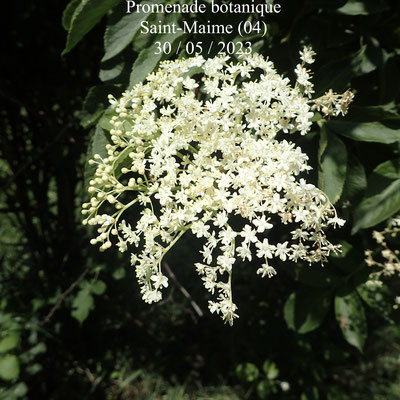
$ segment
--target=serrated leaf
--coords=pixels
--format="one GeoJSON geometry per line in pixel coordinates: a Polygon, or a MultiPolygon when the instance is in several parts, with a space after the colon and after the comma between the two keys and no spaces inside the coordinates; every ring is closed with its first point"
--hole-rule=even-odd
{"type": "Polygon", "coordinates": [[[399,175],[399,160],[391,160],[379,165],[374,171],[368,179],[367,191],[362,201],[355,210],[354,215],[354,222],[352,232],[353,234],[362,229],[371,227],[385,220],[395,214],[400,208],[400,179],[396,179],[399,175]]]}
{"type": "Polygon", "coordinates": [[[316,329],[321,325],[329,309],[331,298],[331,290],[312,289],[308,288],[306,289],[301,289],[298,291],[291,294],[284,305],[284,318],[289,328],[301,334],[304,334],[316,329]]]}
{"type": "Polygon", "coordinates": [[[73,309],[71,313],[72,317],[74,317],[81,324],[88,316],[90,311],[94,306],[94,301],[90,291],[89,286],[80,290],[77,294],[73,301],[72,305],[73,309]]]}
{"type": "MultiPolygon", "coordinates": [[[[127,14],[121,17],[120,13],[114,13],[110,16],[108,25],[107,25],[104,37],[104,43],[105,53],[102,59],[103,62],[110,59],[118,54],[128,46],[132,41],[139,29],[140,29],[140,23],[149,17],[149,13],[138,12],[127,14]]],[[[140,3],[145,4],[146,2],[140,3]]]]}
{"type": "Polygon", "coordinates": [[[367,337],[367,328],[364,308],[360,299],[356,292],[354,291],[342,296],[339,295],[335,297],[335,315],[340,328],[346,341],[353,346],[362,351],[367,337]]]}
{"type": "Polygon", "coordinates": [[[6,380],[13,380],[18,378],[19,374],[20,371],[18,358],[14,355],[8,354],[5,356],[0,358],[0,378],[6,380]]]}
{"type": "Polygon", "coordinates": [[[71,0],[66,7],[63,12],[62,19],[62,24],[63,28],[68,32],[71,26],[71,21],[74,13],[79,4],[80,4],[81,0],[71,0]]]}
{"type": "Polygon", "coordinates": [[[105,291],[107,287],[107,286],[104,281],[98,280],[91,285],[91,290],[94,294],[99,295],[103,294],[105,291]]]}
{"type": "Polygon", "coordinates": [[[345,144],[332,132],[322,126],[320,145],[323,149],[320,153],[320,170],[318,176],[318,187],[326,193],[332,204],[336,203],[339,200],[342,193],[346,177],[347,163],[347,152],[345,144]]]}
{"type": "Polygon", "coordinates": [[[119,0],[81,0],[80,4],[75,9],[71,19],[68,33],[66,46],[61,55],[64,55],[73,49],[79,42],[101,19],[112,7],[119,3],[119,0]]]}
{"type": "Polygon", "coordinates": [[[116,87],[112,85],[105,84],[101,84],[90,88],[83,103],[82,110],[80,114],[81,124],[84,128],[87,128],[94,125],[99,119],[105,111],[110,105],[108,98],[109,93],[110,94],[117,97],[121,94],[121,89],[116,87]]]}
{"type": "Polygon", "coordinates": [[[15,334],[7,336],[1,340],[0,341],[0,353],[3,353],[13,349],[14,348],[18,345],[19,341],[19,336],[18,334],[15,334]]]}
{"type": "MultiPolygon", "coordinates": [[[[156,43],[160,41],[160,46],[167,42],[171,43],[171,55],[174,54],[177,47],[177,43],[184,34],[182,31],[177,31],[179,32],[157,35],[154,40],[154,41],[151,45],[140,52],[132,68],[130,79],[130,86],[132,86],[143,81],[147,75],[154,71],[160,61],[169,56],[161,51],[157,55],[157,48],[156,43]]],[[[178,18],[176,15],[172,15],[171,19],[167,20],[163,23],[168,24],[173,22],[177,24],[178,18]]]]}
{"type": "Polygon", "coordinates": [[[102,82],[106,82],[118,78],[126,69],[126,63],[123,59],[121,61],[114,64],[111,67],[102,65],[99,73],[99,77],[102,82]]]}
{"type": "Polygon", "coordinates": [[[123,52],[119,54],[111,59],[101,63],[99,74],[99,77],[102,82],[106,82],[109,84],[115,85],[119,87],[127,87],[129,83],[129,79],[132,66],[134,59],[134,54],[129,48],[123,52]]]}
{"type": "Polygon", "coordinates": [[[162,56],[154,54],[154,50],[153,46],[142,50],[139,54],[134,64],[133,65],[132,70],[130,76],[130,85],[131,87],[138,83],[142,82],[146,77],[149,74],[154,71],[160,61],[162,56]]]}

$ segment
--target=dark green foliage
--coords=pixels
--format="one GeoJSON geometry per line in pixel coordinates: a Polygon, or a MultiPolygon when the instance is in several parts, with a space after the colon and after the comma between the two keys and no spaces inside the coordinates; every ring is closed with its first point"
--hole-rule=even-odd
{"type": "MultiPolygon", "coordinates": [[[[184,236],[182,245],[173,249],[166,260],[175,274],[163,302],[150,306],[142,303],[128,255],[111,250],[103,255],[89,244],[90,232],[81,225],[80,204],[86,200],[87,181],[94,169],[86,161],[95,153],[103,154],[109,139],[108,93],[117,96],[132,84],[142,81],[163,59],[188,56],[184,44],[201,42],[204,50],[214,41],[242,39],[235,37],[177,34],[141,35],[138,28],[141,20],[182,23],[195,20],[193,15],[152,16],[125,13],[123,0],[74,0],[69,3],[52,2],[8,3],[0,59],[0,188],[0,399],[247,399],[330,400],[395,399],[400,397],[398,312],[391,307],[400,282],[390,279],[382,289],[364,286],[371,270],[364,262],[364,250],[377,248],[371,236],[372,229],[400,210],[400,97],[400,3],[389,0],[326,0],[282,1],[282,13],[263,18],[268,25],[266,38],[256,32],[248,38],[256,50],[273,59],[279,72],[292,78],[300,47],[311,43],[318,55],[313,67],[317,95],[330,88],[339,91],[350,87],[356,94],[349,115],[324,121],[317,116],[312,132],[304,138],[288,137],[308,152],[313,169],[308,178],[324,190],[347,222],[344,228],[330,233],[332,241],[342,243],[343,253],[332,257],[325,266],[284,263],[277,265],[278,276],[270,281],[256,277],[257,263],[235,265],[233,288],[241,316],[231,329],[207,312],[207,298],[193,267],[198,243],[184,236]],[[171,54],[154,54],[157,42],[171,41],[171,54]]],[[[203,22],[226,23],[226,15],[206,13],[196,17],[203,22]]],[[[228,22],[236,26],[242,17],[235,15],[228,22]]],[[[273,235],[285,235],[284,230],[273,235]]]]}

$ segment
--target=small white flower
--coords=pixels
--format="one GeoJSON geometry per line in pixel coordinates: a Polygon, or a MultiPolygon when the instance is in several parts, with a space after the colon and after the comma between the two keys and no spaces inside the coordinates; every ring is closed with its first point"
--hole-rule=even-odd
{"type": "Polygon", "coordinates": [[[151,279],[154,283],[155,288],[158,289],[163,286],[164,287],[168,287],[168,281],[167,277],[159,273],[159,274],[151,276],[151,279]]]}
{"type": "Polygon", "coordinates": [[[263,279],[266,276],[268,276],[268,278],[271,278],[277,274],[276,270],[272,267],[266,264],[262,264],[262,267],[257,270],[257,274],[260,274],[263,279]]]}
{"type": "Polygon", "coordinates": [[[312,64],[315,61],[313,57],[317,54],[310,48],[312,47],[304,47],[302,51],[300,51],[300,59],[306,63],[308,64],[312,64]]]}
{"type": "Polygon", "coordinates": [[[256,246],[259,250],[257,252],[257,257],[262,258],[273,258],[273,251],[275,250],[275,246],[270,244],[269,243],[268,239],[264,239],[263,242],[258,242],[257,241],[256,246]]]}
{"type": "Polygon", "coordinates": [[[275,256],[281,257],[279,258],[283,261],[285,261],[286,260],[289,249],[287,249],[288,242],[287,241],[283,243],[279,243],[276,245],[275,256]]]}
{"type": "Polygon", "coordinates": [[[268,230],[272,228],[274,226],[270,223],[268,223],[266,218],[264,214],[262,217],[257,219],[253,219],[252,223],[257,227],[257,232],[263,233],[266,229],[268,230]]]}

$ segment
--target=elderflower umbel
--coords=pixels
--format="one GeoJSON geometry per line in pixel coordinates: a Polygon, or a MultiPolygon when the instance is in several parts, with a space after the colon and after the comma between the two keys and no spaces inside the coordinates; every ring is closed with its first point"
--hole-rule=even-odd
{"type": "Polygon", "coordinates": [[[271,278],[278,273],[273,266],[276,259],[313,262],[324,262],[331,251],[337,251],[339,246],[331,244],[326,238],[324,230],[330,223],[334,226],[343,224],[325,194],[313,185],[298,177],[300,173],[310,170],[307,155],[289,141],[275,139],[279,132],[297,131],[304,136],[310,129],[314,108],[330,115],[345,113],[352,96],[350,92],[341,96],[329,92],[320,99],[310,100],[313,89],[310,72],[304,65],[313,62],[314,51],[306,47],[301,53],[302,63],[296,67],[297,81],[294,87],[274,69],[273,63],[256,54],[242,56],[237,64],[225,55],[206,60],[200,56],[182,60],[162,62],[158,71],[149,75],[146,81],[125,92],[119,100],[109,97],[116,114],[111,119],[111,144],[106,145],[107,157],[96,155],[91,163],[98,166],[89,188],[91,201],[83,205],[84,223],[97,226],[98,236],[90,241],[106,251],[114,240],[122,253],[133,245],[138,249],[131,256],[144,301],[151,303],[161,300],[161,290],[168,286],[168,278],[162,273],[162,260],[170,248],[188,231],[204,242],[201,261],[195,265],[206,289],[217,297],[209,305],[210,312],[219,314],[225,322],[233,324],[237,308],[233,301],[231,283],[234,264],[237,258],[250,261],[255,257],[262,259],[257,274],[271,278]],[[290,238],[282,243],[272,243],[269,233],[278,222],[295,226],[290,238]],[[128,222],[122,217],[125,211],[136,204],[141,208],[140,219],[128,222]],[[233,215],[242,217],[243,227],[234,229],[231,222],[233,215]],[[103,214],[106,208],[115,208],[111,215],[103,214]]]}

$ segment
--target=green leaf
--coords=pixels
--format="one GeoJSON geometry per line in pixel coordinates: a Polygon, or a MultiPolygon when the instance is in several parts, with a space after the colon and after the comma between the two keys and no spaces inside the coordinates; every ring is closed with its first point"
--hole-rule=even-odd
{"type": "Polygon", "coordinates": [[[20,382],[10,388],[10,392],[12,396],[15,396],[15,398],[22,398],[27,395],[28,389],[27,385],[23,382],[20,382]]]}
{"type": "Polygon", "coordinates": [[[271,382],[266,380],[262,380],[257,383],[257,395],[260,400],[267,400],[271,393],[274,387],[275,386],[271,385],[271,382]]]}
{"type": "Polygon", "coordinates": [[[113,127],[110,122],[113,116],[117,115],[114,109],[109,108],[103,113],[99,120],[97,124],[98,127],[103,129],[104,131],[111,132],[109,131],[114,128],[113,127]]]}
{"type": "Polygon", "coordinates": [[[110,81],[111,80],[115,79],[121,75],[124,71],[126,68],[126,63],[123,59],[121,61],[114,64],[110,67],[109,66],[105,67],[103,63],[99,73],[99,77],[102,82],[110,81]]]}
{"type": "Polygon", "coordinates": [[[335,297],[335,315],[340,328],[346,341],[353,346],[362,351],[367,335],[367,328],[364,308],[359,297],[355,291],[354,291],[342,296],[339,295],[335,297]]]}
{"type": "Polygon", "coordinates": [[[318,266],[313,266],[298,264],[287,264],[287,267],[285,267],[285,271],[295,280],[303,284],[314,287],[318,288],[327,287],[332,287],[336,285],[340,282],[342,278],[340,276],[333,274],[331,269],[327,267],[322,268],[318,266]]]}
{"type": "Polygon", "coordinates": [[[321,128],[320,136],[319,140],[318,157],[318,162],[320,165],[322,161],[322,157],[327,147],[328,143],[328,135],[327,130],[324,123],[324,125],[321,128]]]}
{"type": "Polygon", "coordinates": [[[90,148],[91,157],[92,157],[96,154],[99,154],[102,158],[108,154],[106,149],[106,145],[110,143],[107,136],[104,131],[100,126],[96,126],[96,128],[90,148]]]}
{"type": "Polygon", "coordinates": [[[29,365],[25,367],[25,371],[30,375],[34,375],[39,373],[39,372],[43,370],[43,366],[42,365],[38,363],[33,363],[35,364],[29,364],[29,365]]]}
{"type": "Polygon", "coordinates": [[[367,187],[367,180],[364,167],[358,160],[356,157],[349,153],[349,157],[347,169],[345,182],[342,195],[342,200],[356,201],[361,198],[367,187]]]}
{"type": "MultiPolygon", "coordinates": [[[[319,8],[323,13],[330,12],[344,4],[347,0],[306,0],[303,10],[305,9],[310,10],[305,13],[298,13],[295,3],[290,3],[292,10],[292,14],[294,25],[290,29],[290,34],[288,43],[289,47],[289,52],[293,67],[299,63],[299,52],[305,46],[311,46],[318,55],[318,60],[327,50],[327,44],[329,43],[328,58],[322,65],[326,64],[335,59],[332,56],[334,49],[340,49],[340,54],[336,56],[336,59],[343,57],[342,48],[348,48],[348,43],[354,43],[354,32],[346,29],[338,29],[338,22],[331,18],[321,17],[318,12],[310,12],[312,9],[319,8]],[[335,32],[334,36],[331,32],[335,32]]],[[[281,26],[277,25],[275,34],[269,30],[273,37],[280,33],[281,26]]],[[[322,79],[323,75],[316,75],[317,78],[322,79]]],[[[287,14],[288,3],[285,7],[285,13],[287,14]]],[[[343,68],[343,64],[339,67],[343,68]]]]}
{"type": "MultiPolygon", "coordinates": [[[[108,25],[107,25],[104,37],[104,43],[105,53],[102,59],[102,62],[108,60],[118,54],[129,45],[140,28],[141,22],[148,18],[149,14],[141,12],[136,13],[125,14],[122,18],[120,13],[115,12],[110,16],[108,25]]],[[[145,2],[140,3],[145,5],[145,2]]]]}
{"type": "Polygon", "coordinates": [[[386,285],[378,286],[369,286],[364,283],[357,286],[357,291],[363,301],[370,307],[378,312],[380,316],[384,317],[387,321],[391,321],[391,315],[393,311],[392,303],[392,299],[387,286],[386,285]]]}
{"type": "Polygon", "coordinates": [[[321,95],[331,88],[335,90],[340,91],[346,88],[353,77],[360,76],[369,73],[376,69],[377,65],[371,62],[367,56],[367,45],[363,44],[357,52],[336,60],[326,63],[316,74],[318,79],[315,84],[316,97],[321,95]]]}
{"type": "Polygon", "coordinates": [[[258,378],[259,374],[259,371],[256,365],[252,363],[246,362],[248,363],[243,363],[238,365],[236,368],[236,374],[241,381],[249,383],[254,381],[258,378]]]}
{"type": "Polygon", "coordinates": [[[90,287],[85,287],[80,290],[77,295],[74,299],[72,305],[73,309],[71,313],[72,317],[79,321],[80,325],[88,316],[90,311],[94,306],[94,301],[92,296],[90,292],[90,287]]]}
{"type": "Polygon", "coordinates": [[[321,132],[320,149],[322,146],[322,151],[320,151],[320,170],[318,176],[318,187],[326,193],[332,204],[336,203],[339,199],[342,193],[346,177],[347,163],[347,152],[345,144],[333,133],[323,126],[321,132]]]}
{"type": "Polygon", "coordinates": [[[110,94],[117,97],[121,94],[121,89],[118,88],[112,85],[105,84],[101,84],[90,88],[83,103],[82,110],[80,114],[81,124],[85,129],[95,124],[109,106],[110,104],[108,99],[108,95],[110,94]]]}
{"type": "Polygon", "coordinates": [[[89,182],[94,175],[97,166],[89,164],[89,159],[93,159],[95,154],[99,154],[103,158],[107,156],[106,144],[110,144],[108,137],[103,129],[98,125],[97,125],[88,147],[88,150],[86,156],[86,162],[84,174],[84,178],[85,188],[89,187],[89,182]]]}
{"type": "Polygon", "coordinates": [[[266,360],[263,365],[263,370],[267,378],[267,379],[272,380],[276,379],[279,375],[279,370],[275,363],[271,361],[267,360],[266,360]]]}
{"type": "Polygon", "coordinates": [[[20,371],[18,358],[14,355],[8,354],[5,356],[0,358],[0,378],[4,380],[13,380],[18,378],[19,374],[20,371]]]}
{"type": "Polygon", "coordinates": [[[284,306],[284,318],[289,328],[301,334],[304,334],[316,329],[321,325],[329,309],[332,291],[324,289],[316,289],[304,288],[292,293],[287,300],[284,306]]]}
{"type": "Polygon", "coordinates": [[[147,75],[154,71],[161,59],[162,55],[158,55],[154,54],[155,50],[153,46],[143,49],[139,54],[133,65],[132,70],[130,76],[130,82],[129,84],[131,87],[138,83],[143,82],[147,75]]]}
{"type": "Polygon", "coordinates": [[[326,125],[332,131],[356,141],[375,142],[388,144],[400,141],[400,115],[382,106],[376,107],[357,107],[353,106],[346,118],[327,121],[326,125]]]}
{"type": "MultiPolygon", "coordinates": [[[[156,36],[152,45],[142,50],[139,54],[132,68],[130,79],[130,86],[132,86],[143,81],[146,77],[149,74],[155,70],[160,61],[169,56],[161,51],[160,54],[157,54],[157,47],[156,43],[159,42],[162,49],[163,44],[167,42],[171,43],[171,54],[172,56],[177,48],[179,39],[185,34],[181,31],[178,32],[158,35],[156,36]]],[[[171,18],[164,21],[164,24],[168,24],[173,22],[177,24],[178,18],[174,13],[171,18]]]]}
{"type": "Polygon", "coordinates": [[[101,19],[112,7],[119,3],[119,0],[82,0],[80,4],[74,10],[69,26],[66,46],[61,55],[65,55],[75,47],[79,42],[101,19]]]}
{"type": "Polygon", "coordinates": [[[363,1],[355,0],[349,0],[344,6],[337,10],[338,13],[348,15],[369,15],[386,11],[389,8],[385,0],[361,0],[363,1]]]}
{"type": "Polygon", "coordinates": [[[364,254],[350,243],[345,241],[340,241],[341,248],[341,252],[334,254],[333,252],[330,256],[329,260],[331,266],[335,266],[342,271],[348,276],[353,275],[355,271],[360,270],[361,267],[365,265],[364,254]]]}
{"type": "Polygon", "coordinates": [[[400,179],[400,159],[395,159],[393,160],[389,160],[379,165],[375,168],[374,173],[386,178],[393,179],[400,179]]]}
{"type": "Polygon", "coordinates": [[[129,155],[131,151],[131,147],[127,147],[122,151],[121,151],[114,161],[112,172],[117,179],[121,176],[122,172],[121,173],[122,168],[127,167],[125,168],[130,168],[132,164],[132,161],[129,155]]]}
{"type": "Polygon", "coordinates": [[[328,121],[327,126],[333,131],[341,135],[356,141],[386,143],[385,144],[393,143],[400,140],[400,129],[387,126],[380,122],[354,122],[347,119],[345,120],[328,121]]]}
{"type": "Polygon", "coordinates": [[[19,334],[15,334],[7,336],[0,341],[0,353],[3,353],[8,351],[14,348],[18,345],[19,341],[19,334]]]}
{"type": "Polygon", "coordinates": [[[123,267],[119,267],[114,271],[112,275],[113,279],[118,280],[122,279],[126,276],[126,272],[124,268],[123,267]]]}
{"type": "Polygon", "coordinates": [[[110,84],[126,87],[128,86],[130,74],[134,58],[134,54],[131,50],[126,50],[109,60],[101,63],[99,74],[99,77],[102,82],[106,82],[110,84]]]}
{"type": "Polygon", "coordinates": [[[392,160],[381,164],[376,168],[368,179],[367,191],[362,201],[355,210],[354,215],[354,222],[352,232],[353,234],[362,229],[374,226],[390,217],[400,209],[400,160],[392,160]]]}
{"type": "Polygon", "coordinates": [[[66,7],[63,12],[62,19],[62,25],[65,30],[68,31],[70,30],[72,18],[75,11],[79,4],[80,4],[81,0],[71,0],[66,7]]]}
{"type": "Polygon", "coordinates": [[[103,281],[99,280],[96,281],[96,282],[91,285],[91,289],[92,293],[97,294],[95,295],[100,295],[104,293],[107,287],[105,283],[103,281]]]}
{"type": "Polygon", "coordinates": [[[36,356],[45,352],[47,348],[46,343],[42,342],[40,342],[29,350],[29,353],[35,356],[36,356]]]}
{"type": "Polygon", "coordinates": [[[384,104],[394,102],[396,98],[398,98],[400,91],[400,71],[397,60],[395,56],[391,56],[391,57],[387,59],[383,67],[382,71],[380,89],[381,90],[379,103],[384,104]]]}

